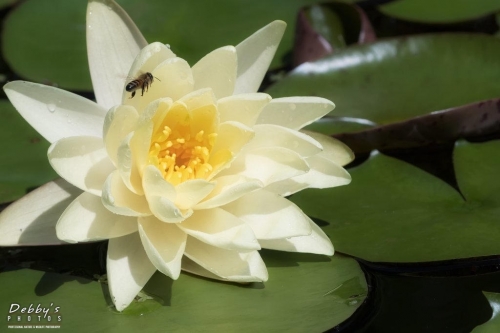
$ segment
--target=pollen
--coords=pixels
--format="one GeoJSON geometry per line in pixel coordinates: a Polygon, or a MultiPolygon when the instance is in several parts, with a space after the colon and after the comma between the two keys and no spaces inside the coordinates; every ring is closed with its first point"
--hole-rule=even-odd
{"type": "Polygon", "coordinates": [[[185,105],[176,105],[169,111],[156,131],[152,136],[149,152],[149,163],[154,165],[162,172],[164,179],[175,185],[179,184],[187,180],[194,179],[205,179],[210,176],[215,169],[221,163],[217,160],[217,165],[212,165],[210,157],[217,139],[216,126],[216,111],[215,107],[208,107],[190,112],[186,109],[185,105]]]}

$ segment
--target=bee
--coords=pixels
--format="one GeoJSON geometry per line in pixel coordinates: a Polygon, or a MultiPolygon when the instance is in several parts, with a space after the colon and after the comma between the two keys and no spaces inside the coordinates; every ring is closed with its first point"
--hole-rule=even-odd
{"type": "Polygon", "coordinates": [[[142,74],[135,79],[131,81],[127,84],[125,88],[127,92],[131,92],[132,93],[130,98],[133,98],[135,96],[136,92],[140,87],[141,89],[141,96],[143,96],[145,90],[148,91],[149,86],[153,84],[154,78],[155,78],[159,81],[162,81],[152,75],[150,72],[145,72],[147,73],[142,74]]]}

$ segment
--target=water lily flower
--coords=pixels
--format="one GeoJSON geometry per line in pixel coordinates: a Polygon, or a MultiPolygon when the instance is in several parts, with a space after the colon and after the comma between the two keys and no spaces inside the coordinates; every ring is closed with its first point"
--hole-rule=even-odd
{"type": "Polygon", "coordinates": [[[110,293],[118,311],[127,307],[156,270],[174,279],[178,278],[181,270],[216,279],[240,282],[265,281],[269,278],[266,267],[258,252],[261,248],[332,255],[334,251],[329,238],[300,209],[284,197],[306,188],[324,188],[350,183],[350,175],[341,167],[352,160],[352,152],[341,143],[327,136],[300,131],[303,127],[330,112],[335,105],[328,100],[316,97],[273,98],[257,91],[285,29],[285,22],[272,22],[237,45],[218,48],[191,66],[162,43],[147,43],[127,14],[114,1],[90,0],[87,13],[87,43],[90,70],[97,103],[53,87],[22,81],[7,83],[3,88],[16,109],[39,133],[52,143],[48,152],[49,163],[62,178],[38,188],[7,208],[0,216],[0,246],[73,243],[108,239],[107,270],[110,293]],[[126,76],[139,80],[126,90],[126,76]]]}

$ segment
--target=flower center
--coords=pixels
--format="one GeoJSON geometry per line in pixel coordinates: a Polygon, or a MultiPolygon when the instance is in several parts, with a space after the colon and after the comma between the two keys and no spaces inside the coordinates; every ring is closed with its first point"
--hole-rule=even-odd
{"type": "Polygon", "coordinates": [[[149,163],[154,165],[162,172],[164,179],[175,185],[190,179],[206,178],[213,171],[214,166],[209,163],[210,155],[216,139],[217,135],[214,131],[214,112],[209,108],[200,109],[190,112],[186,109],[185,105],[175,105],[170,109],[158,128],[153,132],[149,153],[149,163]]]}

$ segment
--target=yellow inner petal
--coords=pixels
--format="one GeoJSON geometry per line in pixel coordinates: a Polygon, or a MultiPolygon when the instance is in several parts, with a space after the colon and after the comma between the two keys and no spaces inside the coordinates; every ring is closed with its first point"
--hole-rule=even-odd
{"type": "MultiPolygon", "coordinates": [[[[216,129],[217,119],[217,108],[213,105],[207,105],[191,111],[181,102],[177,102],[172,106],[159,126],[155,126],[157,130],[153,133],[149,152],[149,163],[155,166],[162,172],[164,179],[175,185],[191,179],[206,179],[214,170],[214,165],[208,162],[217,137],[216,129]]],[[[227,156],[225,161],[217,161],[217,167],[223,162],[227,162],[231,157],[227,156]]]]}

